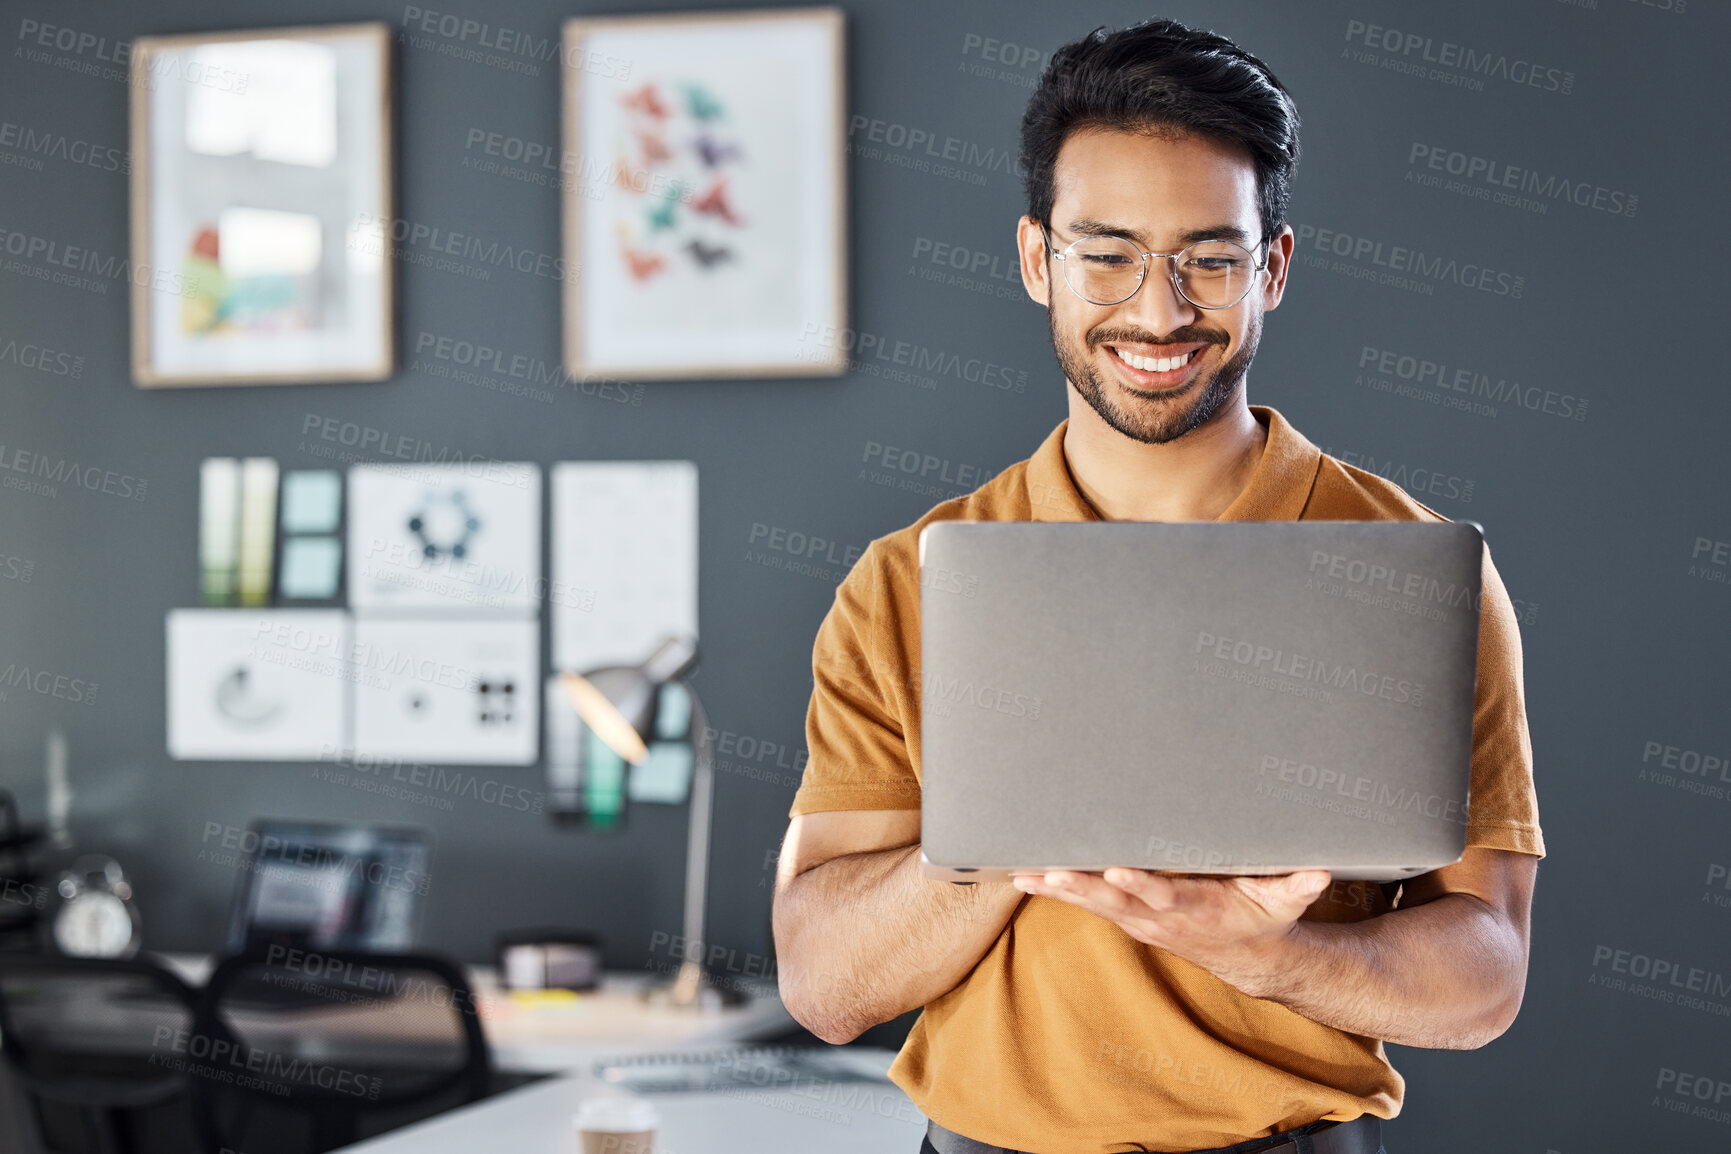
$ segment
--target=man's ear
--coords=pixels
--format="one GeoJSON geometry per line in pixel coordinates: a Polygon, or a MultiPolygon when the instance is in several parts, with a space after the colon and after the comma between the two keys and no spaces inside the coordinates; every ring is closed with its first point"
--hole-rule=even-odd
{"type": "Polygon", "coordinates": [[[1048,251],[1040,224],[1030,216],[1024,215],[1019,221],[1017,227],[1017,241],[1019,250],[1021,274],[1025,290],[1033,301],[1043,306],[1050,306],[1050,287],[1048,251]]]}
{"type": "Polygon", "coordinates": [[[1286,280],[1295,248],[1295,234],[1289,225],[1283,227],[1269,245],[1266,273],[1262,293],[1263,311],[1268,311],[1277,307],[1283,297],[1286,280]]]}

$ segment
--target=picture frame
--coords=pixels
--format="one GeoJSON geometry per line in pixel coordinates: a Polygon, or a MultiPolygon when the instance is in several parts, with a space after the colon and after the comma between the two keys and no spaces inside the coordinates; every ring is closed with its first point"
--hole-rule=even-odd
{"type": "Polygon", "coordinates": [[[391,29],[383,22],[140,37],[131,52],[131,350],[134,382],[145,387],[383,380],[395,373],[394,322],[396,275],[389,234],[394,204],[391,29]]]}
{"type": "Polygon", "coordinates": [[[563,25],[561,197],[566,280],[563,289],[564,360],[572,378],[654,379],[839,375],[847,370],[847,263],[844,14],[837,7],[572,18],[563,25]]]}

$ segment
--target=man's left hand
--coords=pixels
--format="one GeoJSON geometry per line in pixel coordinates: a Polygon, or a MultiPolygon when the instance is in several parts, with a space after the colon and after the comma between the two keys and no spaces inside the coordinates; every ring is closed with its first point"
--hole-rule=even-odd
{"type": "Polygon", "coordinates": [[[1332,876],[1325,870],[1306,870],[1284,875],[1214,877],[1162,874],[1115,866],[1099,874],[1067,870],[1016,876],[1014,884],[1026,893],[1063,900],[1113,922],[1138,941],[1165,949],[1205,969],[1247,993],[1257,997],[1280,967],[1281,948],[1287,944],[1302,913],[1327,890],[1332,876]]]}

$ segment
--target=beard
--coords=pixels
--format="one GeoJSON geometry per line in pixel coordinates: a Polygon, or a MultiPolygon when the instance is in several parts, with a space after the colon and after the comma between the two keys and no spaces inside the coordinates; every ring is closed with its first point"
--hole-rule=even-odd
{"type": "Polygon", "coordinates": [[[1231,338],[1220,330],[1184,325],[1159,342],[1146,331],[1102,326],[1089,331],[1080,340],[1059,324],[1054,309],[1047,307],[1053,347],[1064,376],[1112,429],[1140,443],[1159,444],[1170,442],[1207,423],[1222,410],[1242,384],[1259,345],[1262,323],[1259,312],[1250,313],[1241,347],[1212,373],[1201,374],[1178,394],[1159,397],[1133,396],[1128,406],[1120,401],[1125,389],[1119,381],[1108,384],[1089,357],[1111,342],[1165,343],[1172,344],[1203,342],[1224,347],[1231,338]]]}

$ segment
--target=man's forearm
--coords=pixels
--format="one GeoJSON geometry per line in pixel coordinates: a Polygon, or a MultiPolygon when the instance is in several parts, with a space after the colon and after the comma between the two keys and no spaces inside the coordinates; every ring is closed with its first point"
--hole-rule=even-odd
{"type": "Polygon", "coordinates": [[[1356,923],[1297,922],[1281,945],[1268,953],[1252,973],[1228,978],[1247,993],[1280,1003],[1310,1019],[1350,1033],[1415,1047],[1468,1049],[1480,1046],[1500,1035],[1513,1020],[1524,990],[1526,961],[1522,939],[1489,905],[1468,894],[1448,894],[1422,905],[1356,923]]]}
{"type": "Polygon", "coordinates": [[[841,856],[778,883],[774,914],[777,966],[783,999],[797,1019],[829,1042],[850,1040],[863,1030],[933,1000],[959,983],[997,939],[1023,895],[1005,882],[961,886],[926,881],[919,872],[919,845],[841,856]]]}

